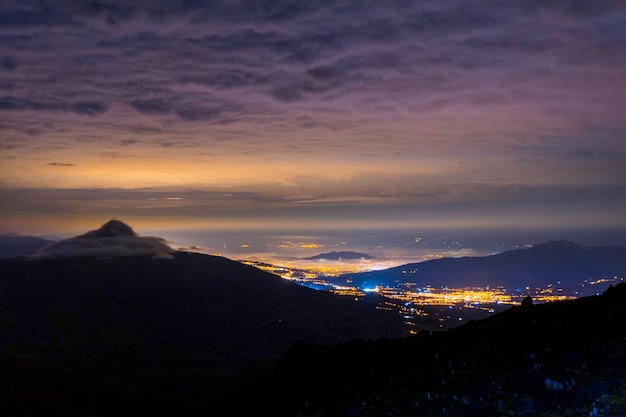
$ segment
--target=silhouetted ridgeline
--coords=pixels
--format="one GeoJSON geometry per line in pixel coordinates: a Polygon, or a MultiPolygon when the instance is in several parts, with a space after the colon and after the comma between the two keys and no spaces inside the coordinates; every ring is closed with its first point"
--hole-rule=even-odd
{"type": "Polygon", "coordinates": [[[413,337],[367,341],[359,340],[332,346],[320,346],[305,342],[295,344],[278,363],[272,378],[244,392],[223,406],[223,415],[247,415],[298,416],[561,416],[626,416],[626,283],[621,283],[600,295],[573,300],[532,305],[528,302],[480,321],[474,321],[446,332],[423,332],[413,337]]]}
{"type": "Polygon", "coordinates": [[[561,240],[538,244],[530,248],[510,250],[496,255],[479,257],[444,258],[415,263],[378,271],[342,275],[337,279],[359,287],[392,286],[398,283],[410,282],[421,286],[432,285],[438,287],[493,286],[504,285],[508,290],[522,289],[527,286],[545,288],[548,283],[558,284],[566,291],[577,290],[583,281],[626,275],[626,247],[587,247],[561,240]]]}
{"type": "Polygon", "coordinates": [[[52,242],[52,241],[47,240],[33,236],[23,236],[15,234],[6,234],[0,236],[0,259],[18,257],[37,250],[52,242]]]}

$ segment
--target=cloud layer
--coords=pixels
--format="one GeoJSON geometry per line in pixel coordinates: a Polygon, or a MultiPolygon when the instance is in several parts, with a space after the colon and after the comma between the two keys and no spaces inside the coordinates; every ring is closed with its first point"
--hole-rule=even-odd
{"type": "MultiPolygon", "coordinates": [[[[8,0],[0,6],[0,187],[6,190],[30,190],[34,200],[44,197],[46,189],[151,189],[238,195],[252,191],[261,197],[260,209],[274,209],[279,202],[311,209],[325,202],[362,202],[440,192],[449,195],[464,187],[494,190],[485,200],[498,201],[500,189],[622,187],[626,184],[626,123],[622,114],[626,104],[626,7],[622,1],[418,1],[281,1],[246,0],[191,2],[183,0],[124,2],[118,0],[41,2],[8,0]]],[[[626,208],[623,192],[604,198],[604,206],[626,208]]],[[[215,210],[213,204],[202,198],[194,212],[215,210]]],[[[100,207],[81,206],[93,214],[106,208],[100,207]]],[[[466,204],[483,202],[467,196],[466,204]]],[[[571,200],[564,201],[562,208],[572,208],[571,200]]]]}

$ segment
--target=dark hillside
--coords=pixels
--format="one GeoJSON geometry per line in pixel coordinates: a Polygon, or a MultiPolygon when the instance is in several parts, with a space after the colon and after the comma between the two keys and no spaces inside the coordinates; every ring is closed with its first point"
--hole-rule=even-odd
{"type": "MultiPolygon", "coordinates": [[[[294,345],[277,364],[272,379],[243,394],[258,413],[279,416],[474,416],[582,416],[592,415],[621,416],[626,414],[626,284],[620,284],[601,295],[566,301],[533,305],[529,302],[483,320],[475,321],[446,332],[423,332],[413,337],[372,341],[354,341],[334,346],[319,346],[303,342],[294,345]]],[[[224,405],[224,413],[234,415],[247,412],[236,406],[242,404],[236,400],[224,405]]]]}
{"type": "Polygon", "coordinates": [[[376,300],[357,302],[352,299],[306,288],[255,268],[220,257],[178,252],[169,259],[131,256],[106,258],[78,257],[64,259],[0,260],[0,415],[91,415],[98,416],[121,415],[121,404],[162,415],[167,411],[180,415],[197,410],[268,373],[275,362],[296,340],[308,340],[327,345],[357,338],[399,337],[404,331],[399,316],[376,310],[376,300]]]}

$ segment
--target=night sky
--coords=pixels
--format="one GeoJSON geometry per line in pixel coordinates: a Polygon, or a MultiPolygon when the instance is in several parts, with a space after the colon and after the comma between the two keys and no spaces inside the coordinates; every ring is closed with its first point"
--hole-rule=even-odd
{"type": "Polygon", "coordinates": [[[267,1],[119,0],[83,1],[5,0],[0,3],[0,232],[56,232],[93,229],[111,218],[119,218],[140,229],[195,229],[323,228],[354,229],[547,227],[626,230],[626,2],[601,0],[445,1],[289,0],[267,1]]]}

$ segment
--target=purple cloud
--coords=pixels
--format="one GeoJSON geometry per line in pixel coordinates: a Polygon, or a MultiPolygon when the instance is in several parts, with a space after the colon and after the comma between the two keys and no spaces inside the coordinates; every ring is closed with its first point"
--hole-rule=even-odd
{"type": "MultiPolygon", "coordinates": [[[[194,177],[185,189],[214,190],[222,182],[237,178],[236,191],[260,190],[272,183],[280,191],[267,196],[289,200],[289,195],[301,195],[320,202],[413,195],[415,183],[455,190],[459,184],[546,187],[623,185],[626,154],[623,144],[626,73],[625,5],[617,0],[592,2],[520,0],[508,2],[462,1],[381,2],[377,1],[180,1],[123,2],[118,0],[45,2],[8,0],[0,5],[0,147],[3,151],[0,186],[27,181],[38,190],[52,185],[45,179],[64,170],[21,176],[22,166],[41,166],[48,161],[82,161],[116,161],[120,173],[153,168],[153,174],[133,177],[155,186],[194,177]],[[165,151],[167,160],[193,166],[196,175],[176,170],[158,171],[165,151]]],[[[168,210],[193,212],[181,204],[168,210]]],[[[606,193],[605,204],[617,204],[606,193]]]]}

